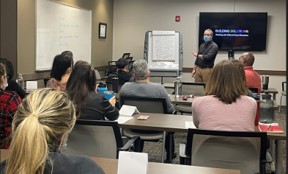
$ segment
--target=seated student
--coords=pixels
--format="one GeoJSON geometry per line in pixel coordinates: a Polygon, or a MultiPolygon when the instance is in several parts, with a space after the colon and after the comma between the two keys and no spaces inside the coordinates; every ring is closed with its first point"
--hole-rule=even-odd
{"type": "Polygon", "coordinates": [[[47,83],[46,87],[48,87],[56,90],[65,91],[67,82],[71,73],[71,72],[73,65],[73,57],[72,52],[68,51],[64,51],[61,55],[56,55],[53,61],[52,69],[50,74],[51,78],[47,83]]]}
{"type": "Polygon", "coordinates": [[[105,99],[103,95],[96,93],[96,77],[94,69],[91,65],[84,61],[77,61],[73,69],[69,79],[67,83],[67,91],[70,97],[76,106],[77,114],[78,118],[84,119],[101,120],[105,120],[106,118],[110,120],[114,120],[118,119],[119,115],[118,109],[114,107],[116,102],[115,96],[109,100],[105,99]]]}
{"type": "Polygon", "coordinates": [[[122,96],[132,96],[158,98],[165,98],[166,100],[167,108],[169,113],[174,113],[175,111],[174,105],[173,105],[169,96],[166,90],[163,85],[152,83],[150,81],[150,71],[148,67],[147,62],[144,60],[137,60],[133,63],[133,67],[132,71],[134,75],[134,82],[128,82],[123,85],[120,91],[119,95],[122,96]]]}
{"type": "Polygon", "coordinates": [[[19,104],[21,103],[21,99],[15,92],[11,91],[6,91],[5,89],[7,86],[7,76],[6,71],[4,66],[1,62],[0,65],[0,148],[8,148],[8,143],[5,142],[5,140],[11,133],[11,126],[12,120],[19,104]]]}
{"type": "Polygon", "coordinates": [[[11,61],[5,58],[0,58],[0,63],[4,64],[6,69],[8,83],[8,85],[5,90],[12,91],[16,92],[21,98],[22,100],[26,95],[26,93],[24,89],[20,86],[19,85],[16,81],[12,79],[14,74],[14,69],[13,65],[11,61]]]}
{"type": "Polygon", "coordinates": [[[193,120],[196,127],[201,129],[216,130],[239,131],[254,131],[254,123],[256,115],[257,105],[256,101],[252,97],[247,96],[248,90],[245,77],[244,68],[241,62],[237,60],[225,60],[220,62],[215,66],[209,79],[206,85],[205,89],[207,96],[199,97],[193,99],[192,110],[193,116],[193,120]]]}
{"type": "Polygon", "coordinates": [[[76,156],[63,154],[61,151],[65,144],[69,134],[73,128],[76,120],[75,109],[72,103],[65,92],[56,91],[46,88],[43,89],[37,90],[28,95],[18,109],[13,120],[13,131],[11,144],[9,150],[9,155],[8,159],[0,164],[0,173],[13,174],[13,173],[32,174],[66,174],[70,173],[79,174],[89,174],[87,173],[104,174],[103,170],[93,161],[89,158],[84,156],[76,156]]]}
{"type": "MultiPolygon", "coordinates": [[[[163,85],[152,83],[150,81],[150,71],[148,67],[147,62],[144,60],[136,60],[133,64],[133,69],[132,69],[134,76],[134,82],[126,82],[122,87],[120,91],[119,96],[129,96],[159,98],[165,98],[166,100],[167,108],[169,113],[174,113],[175,111],[174,105],[173,105],[169,96],[166,90],[163,85]]],[[[165,144],[166,153],[170,148],[170,144],[169,143],[171,140],[172,144],[172,150],[174,153],[174,141],[173,134],[168,132],[165,144]]],[[[170,163],[170,157],[173,158],[177,156],[173,153],[173,156],[169,156],[172,154],[167,153],[166,161],[170,163]]],[[[140,152],[143,148],[144,141],[140,141],[140,152]]]]}
{"type": "Polygon", "coordinates": [[[120,58],[116,63],[116,65],[118,69],[117,76],[118,74],[119,85],[121,86],[125,83],[129,81],[133,81],[133,77],[132,73],[129,72],[128,67],[128,62],[126,58],[120,58]]]}
{"type": "Polygon", "coordinates": [[[254,70],[253,69],[254,59],[255,61],[254,55],[252,53],[248,52],[249,53],[244,53],[239,57],[239,61],[243,63],[246,79],[246,80],[248,88],[254,88],[258,89],[258,93],[261,93],[261,79],[259,74],[254,70]]]}

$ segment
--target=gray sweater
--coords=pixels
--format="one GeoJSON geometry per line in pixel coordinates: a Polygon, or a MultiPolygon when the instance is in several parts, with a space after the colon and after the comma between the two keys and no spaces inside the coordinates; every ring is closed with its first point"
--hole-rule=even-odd
{"type": "Polygon", "coordinates": [[[122,86],[122,87],[120,91],[120,97],[123,96],[131,96],[142,97],[161,98],[165,98],[166,100],[167,108],[169,113],[173,113],[175,110],[174,106],[171,101],[171,100],[166,90],[162,85],[149,82],[149,83],[128,82],[127,82],[122,86]]]}

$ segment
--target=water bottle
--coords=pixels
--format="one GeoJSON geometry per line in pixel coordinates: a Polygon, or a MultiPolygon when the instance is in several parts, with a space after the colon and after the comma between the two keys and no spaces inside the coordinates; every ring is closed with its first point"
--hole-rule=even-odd
{"type": "Polygon", "coordinates": [[[104,94],[104,92],[108,91],[106,84],[102,83],[99,83],[97,90],[99,94],[105,95],[104,94]]]}
{"type": "Polygon", "coordinates": [[[267,93],[263,93],[265,94],[262,94],[262,99],[260,101],[260,117],[259,121],[262,123],[273,123],[274,119],[274,104],[272,100],[271,99],[271,94],[267,93]]]}
{"type": "Polygon", "coordinates": [[[113,92],[118,93],[119,87],[119,81],[118,77],[113,77],[112,80],[112,91],[115,91],[113,92]]]}
{"type": "Polygon", "coordinates": [[[175,96],[178,97],[180,96],[181,90],[180,92],[181,88],[180,90],[181,84],[181,79],[180,81],[181,77],[182,76],[177,76],[179,77],[176,77],[176,81],[174,81],[174,86],[175,96]]]}
{"type": "Polygon", "coordinates": [[[18,73],[16,80],[16,81],[23,90],[25,87],[24,80],[22,74],[18,73]]]}

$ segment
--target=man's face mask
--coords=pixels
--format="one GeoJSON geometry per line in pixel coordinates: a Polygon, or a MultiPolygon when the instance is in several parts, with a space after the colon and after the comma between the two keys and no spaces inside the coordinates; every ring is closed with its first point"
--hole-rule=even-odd
{"type": "Polygon", "coordinates": [[[212,40],[212,37],[207,35],[204,35],[203,38],[204,41],[207,42],[208,42],[212,40]]]}

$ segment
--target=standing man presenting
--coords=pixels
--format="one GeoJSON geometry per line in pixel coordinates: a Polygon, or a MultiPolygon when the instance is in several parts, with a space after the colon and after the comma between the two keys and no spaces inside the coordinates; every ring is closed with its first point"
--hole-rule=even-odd
{"type": "Polygon", "coordinates": [[[215,59],[218,52],[218,47],[216,43],[212,41],[213,36],[213,32],[211,29],[207,29],[204,31],[204,35],[203,37],[204,43],[201,44],[198,53],[192,50],[192,54],[196,57],[195,64],[195,65],[192,71],[192,77],[196,78],[195,79],[195,82],[207,82],[209,78],[211,73],[214,66],[215,59]]]}

